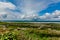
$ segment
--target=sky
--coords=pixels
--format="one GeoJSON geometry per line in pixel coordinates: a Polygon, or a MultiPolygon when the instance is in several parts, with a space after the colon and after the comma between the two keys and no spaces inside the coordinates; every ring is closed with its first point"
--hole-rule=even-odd
{"type": "Polygon", "coordinates": [[[0,20],[14,20],[27,21],[60,21],[60,0],[0,0],[0,20]]]}

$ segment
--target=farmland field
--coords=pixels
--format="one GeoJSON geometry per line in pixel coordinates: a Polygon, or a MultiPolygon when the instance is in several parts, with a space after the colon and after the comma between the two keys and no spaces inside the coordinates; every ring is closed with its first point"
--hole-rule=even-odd
{"type": "Polygon", "coordinates": [[[58,23],[31,23],[25,22],[27,23],[23,22],[0,22],[0,40],[60,40],[60,24],[58,23]]]}

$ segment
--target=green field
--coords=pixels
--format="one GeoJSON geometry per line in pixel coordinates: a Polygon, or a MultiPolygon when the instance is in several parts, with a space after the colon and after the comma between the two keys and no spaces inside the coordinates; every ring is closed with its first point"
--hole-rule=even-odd
{"type": "Polygon", "coordinates": [[[31,23],[25,22],[27,23],[23,22],[0,22],[0,40],[60,40],[60,24],[58,23],[31,23]]]}

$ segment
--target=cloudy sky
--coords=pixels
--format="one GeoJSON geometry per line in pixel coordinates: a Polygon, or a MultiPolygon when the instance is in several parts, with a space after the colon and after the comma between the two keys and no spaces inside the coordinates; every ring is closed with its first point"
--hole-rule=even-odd
{"type": "Polygon", "coordinates": [[[26,21],[24,20],[29,21],[60,21],[60,0],[0,0],[0,20],[18,20],[23,21],[21,20],[26,21]]]}

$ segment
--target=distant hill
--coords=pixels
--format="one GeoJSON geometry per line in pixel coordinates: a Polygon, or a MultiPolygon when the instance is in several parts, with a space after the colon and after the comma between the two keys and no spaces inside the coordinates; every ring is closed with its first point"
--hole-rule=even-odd
{"type": "Polygon", "coordinates": [[[32,21],[24,20],[0,20],[2,22],[60,22],[60,21],[42,21],[30,20],[32,21]]]}

